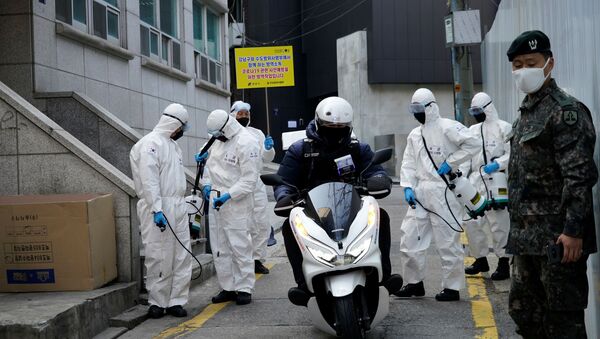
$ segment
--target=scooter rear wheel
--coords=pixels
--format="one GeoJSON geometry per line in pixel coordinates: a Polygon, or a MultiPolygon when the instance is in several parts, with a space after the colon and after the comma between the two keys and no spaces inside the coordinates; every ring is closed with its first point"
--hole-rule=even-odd
{"type": "Polygon", "coordinates": [[[365,331],[361,325],[358,315],[361,314],[360,310],[355,305],[352,294],[343,297],[335,298],[335,309],[336,329],[341,338],[358,338],[360,339],[365,338],[365,331]]]}

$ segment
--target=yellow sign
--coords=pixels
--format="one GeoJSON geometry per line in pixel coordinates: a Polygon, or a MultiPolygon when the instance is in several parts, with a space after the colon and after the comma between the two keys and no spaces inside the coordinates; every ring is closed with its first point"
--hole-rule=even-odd
{"type": "Polygon", "coordinates": [[[279,87],[294,86],[294,75],[293,52],[292,46],[276,46],[272,47],[235,48],[236,81],[238,89],[253,88],[279,87]]]}

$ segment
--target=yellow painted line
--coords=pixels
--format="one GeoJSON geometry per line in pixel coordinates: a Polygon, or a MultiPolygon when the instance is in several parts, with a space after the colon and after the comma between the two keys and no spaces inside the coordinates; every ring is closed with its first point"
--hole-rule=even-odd
{"type": "MultiPolygon", "coordinates": [[[[480,274],[468,276],[466,276],[467,285],[467,289],[470,297],[472,317],[474,321],[475,327],[478,331],[474,338],[481,339],[498,339],[499,337],[493,312],[493,308],[488,298],[483,276],[480,274]]],[[[469,257],[465,257],[464,262],[466,267],[474,262],[474,258],[469,257]]],[[[461,233],[461,241],[465,234],[461,233]]]]}
{"type": "MultiPolygon", "coordinates": [[[[178,325],[174,327],[166,329],[153,338],[155,339],[178,338],[190,332],[192,332],[200,328],[210,319],[220,311],[228,305],[234,303],[230,301],[230,302],[221,303],[217,304],[209,304],[201,313],[197,315],[193,318],[178,325]]],[[[270,270],[275,264],[266,264],[265,266],[270,270]]],[[[264,274],[256,274],[256,280],[259,280],[264,274]]]]}

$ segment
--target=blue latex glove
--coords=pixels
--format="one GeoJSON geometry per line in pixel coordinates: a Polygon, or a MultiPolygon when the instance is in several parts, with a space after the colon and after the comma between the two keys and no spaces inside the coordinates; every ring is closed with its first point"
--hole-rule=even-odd
{"type": "Polygon", "coordinates": [[[267,136],[264,141],[264,146],[266,150],[269,150],[273,148],[274,144],[274,142],[271,136],[267,136]]]}
{"type": "Polygon", "coordinates": [[[225,204],[231,197],[229,193],[225,193],[219,197],[213,199],[213,208],[218,210],[221,206],[225,204]]]}
{"type": "Polygon", "coordinates": [[[197,163],[199,163],[203,161],[208,158],[208,152],[206,152],[202,154],[199,153],[195,154],[195,159],[197,163]]]}
{"type": "Polygon", "coordinates": [[[440,167],[439,168],[437,172],[440,175],[444,175],[450,173],[452,169],[448,163],[444,161],[440,167]]]}
{"type": "Polygon", "coordinates": [[[167,221],[162,211],[160,211],[154,213],[154,222],[158,228],[159,227],[161,230],[161,232],[165,230],[167,223],[167,221]]]}
{"type": "Polygon", "coordinates": [[[210,193],[212,188],[210,184],[206,184],[208,185],[204,185],[202,189],[203,195],[205,200],[209,200],[210,196],[210,193]]]}
{"type": "Polygon", "coordinates": [[[411,205],[415,204],[416,197],[415,196],[413,189],[409,187],[405,187],[407,188],[404,188],[405,201],[411,205]]]}
{"type": "Polygon", "coordinates": [[[499,170],[499,164],[495,161],[494,161],[485,165],[483,169],[486,174],[490,174],[495,172],[499,170]]]}

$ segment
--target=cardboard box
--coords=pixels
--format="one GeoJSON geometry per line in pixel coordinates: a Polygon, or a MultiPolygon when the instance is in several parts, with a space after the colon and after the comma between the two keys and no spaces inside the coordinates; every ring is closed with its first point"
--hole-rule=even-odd
{"type": "Polygon", "coordinates": [[[78,194],[72,195],[20,196],[0,196],[0,292],[70,291],[92,290],[103,285],[117,277],[115,227],[112,194],[78,194]]]}

